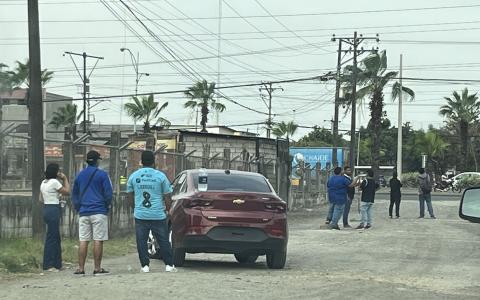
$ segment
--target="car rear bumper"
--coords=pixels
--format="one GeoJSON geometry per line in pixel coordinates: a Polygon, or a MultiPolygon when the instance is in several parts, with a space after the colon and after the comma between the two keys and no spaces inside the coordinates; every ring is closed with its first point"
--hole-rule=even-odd
{"type": "Polygon", "coordinates": [[[270,251],[274,251],[285,250],[287,246],[287,238],[274,238],[268,235],[262,230],[258,228],[238,227],[214,227],[205,235],[185,235],[179,243],[175,243],[175,247],[185,248],[188,253],[226,253],[230,254],[235,253],[249,253],[261,255],[265,254],[270,251]]]}

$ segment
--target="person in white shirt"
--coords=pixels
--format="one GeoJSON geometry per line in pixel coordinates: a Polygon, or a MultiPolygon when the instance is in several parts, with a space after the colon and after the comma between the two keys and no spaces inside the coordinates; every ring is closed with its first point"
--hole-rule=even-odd
{"type": "Polygon", "coordinates": [[[60,218],[61,214],[60,195],[69,195],[70,191],[70,185],[67,178],[63,173],[59,172],[59,164],[52,163],[47,166],[45,173],[45,179],[41,184],[40,188],[41,194],[41,200],[44,204],[43,215],[43,219],[47,226],[47,231],[44,248],[43,267],[44,270],[53,271],[59,271],[62,267],[61,249],[60,228],[60,218]]]}

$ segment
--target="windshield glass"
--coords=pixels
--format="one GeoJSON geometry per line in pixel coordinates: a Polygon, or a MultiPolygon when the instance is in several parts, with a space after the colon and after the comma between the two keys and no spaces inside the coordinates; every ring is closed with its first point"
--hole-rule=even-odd
{"type": "MultiPolygon", "coordinates": [[[[268,193],[272,192],[267,182],[263,177],[257,176],[248,175],[240,174],[230,174],[216,173],[214,174],[208,174],[208,191],[240,191],[247,192],[268,193]]],[[[193,177],[195,184],[195,188],[198,188],[198,174],[194,174],[193,177]]]]}

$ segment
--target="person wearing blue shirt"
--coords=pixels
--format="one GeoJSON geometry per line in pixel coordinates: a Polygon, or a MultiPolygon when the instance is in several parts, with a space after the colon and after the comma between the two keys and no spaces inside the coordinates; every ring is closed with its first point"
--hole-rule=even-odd
{"type": "Polygon", "coordinates": [[[351,180],[342,175],[342,168],[337,166],[334,170],[334,176],[330,177],[327,184],[328,191],[329,201],[333,207],[333,211],[332,218],[330,222],[330,228],[333,229],[340,230],[338,222],[343,215],[344,210],[347,199],[347,187],[353,187],[357,185],[357,179],[351,180]]]}
{"type": "Polygon", "coordinates": [[[131,205],[134,206],[134,212],[137,249],[141,266],[141,272],[147,273],[150,271],[149,264],[148,247],[147,243],[150,230],[158,242],[160,247],[160,252],[165,263],[167,272],[175,272],[176,270],[173,264],[173,257],[171,244],[169,240],[169,234],[167,217],[167,213],[170,209],[172,188],[170,182],[163,172],[154,169],[155,159],[154,155],[152,151],[143,151],[141,157],[143,167],[131,174],[128,180],[127,185],[128,198],[131,205]]]}
{"type": "Polygon", "coordinates": [[[110,273],[101,267],[103,248],[103,242],[108,240],[108,212],[112,202],[113,191],[111,182],[106,172],[98,168],[101,157],[97,151],[92,150],[87,153],[87,162],[88,166],[79,173],[75,180],[72,192],[72,200],[74,208],[79,214],[79,236],[80,244],[78,253],[79,255],[79,267],[74,274],[81,275],[85,274],[84,268],[87,255],[89,241],[90,242],[93,238],[94,244],[93,250],[94,254],[94,275],[104,275],[110,273]]]}

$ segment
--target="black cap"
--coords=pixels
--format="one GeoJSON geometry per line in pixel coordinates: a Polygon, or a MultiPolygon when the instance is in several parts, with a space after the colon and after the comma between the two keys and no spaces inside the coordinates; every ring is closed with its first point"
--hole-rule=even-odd
{"type": "Polygon", "coordinates": [[[142,165],[146,166],[150,166],[154,164],[155,160],[154,154],[152,151],[146,150],[147,151],[143,151],[141,157],[142,165]]]}
{"type": "Polygon", "coordinates": [[[92,150],[87,153],[87,162],[97,162],[97,161],[102,159],[99,152],[95,151],[96,150],[92,150]]]}

